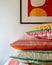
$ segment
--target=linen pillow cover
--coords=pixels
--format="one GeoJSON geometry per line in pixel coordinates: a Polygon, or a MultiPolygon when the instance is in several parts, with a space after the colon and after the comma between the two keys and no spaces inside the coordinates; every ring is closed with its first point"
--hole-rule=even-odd
{"type": "Polygon", "coordinates": [[[30,30],[26,32],[27,34],[33,38],[38,37],[36,38],[42,39],[40,38],[47,39],[52,39],[52,23],[50,24],[45,24],[39,25],[35,27],[34,27],[30,30]]]}
{"type": "Polygon", "coordinates": [[[10,57],[16,59],[19,61],[25,63],[36,63],[37,61],[37,63],[41,62],[39,63],[44,62],[52,62],[52,51],[42,51],[30,50],[25,50],[27,51],[24,50],[18,53],[13,56],[10,57]]]}
{"type": "Polygon", "coordinates": [[[10,44],[11,47],[18,50],[18,49],[21,50],[29,50],[27,49],[31,50],[29,49],[36,50],[52,50],[52,40],[42,39],[33,39],[35,40],[31,39],[29,40],[18,40],[10,44]]]}

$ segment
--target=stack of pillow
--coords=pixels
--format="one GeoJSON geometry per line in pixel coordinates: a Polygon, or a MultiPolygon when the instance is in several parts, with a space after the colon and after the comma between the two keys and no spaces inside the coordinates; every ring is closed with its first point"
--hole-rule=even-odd
{"type": "Polygon", "coordinates": [[[52,65],[52,24],[44,24],[37,26],[32,28],[32,29],[27,32],[26,32],[24,36],[22,36],[22,38],[10,44],[12,48],[17,49],[18,52],[13,56],[11,56],[11,58],[16,59],[19,61],[20,61],[21,64],[19,65],[41,65],[39,64],[48,65],[52,65]],[[21,51],[18,51],[19,50],[21,51]]]}

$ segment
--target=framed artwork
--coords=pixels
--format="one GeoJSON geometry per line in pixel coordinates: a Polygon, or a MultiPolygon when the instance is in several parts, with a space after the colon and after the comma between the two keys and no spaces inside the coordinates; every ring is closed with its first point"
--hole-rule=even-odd
{"type": "Polygon", "coordinates": [[[52,0],[20,0],[20,23],[23,24],[33,24],[46,23],[52,23],[52,0]]]}

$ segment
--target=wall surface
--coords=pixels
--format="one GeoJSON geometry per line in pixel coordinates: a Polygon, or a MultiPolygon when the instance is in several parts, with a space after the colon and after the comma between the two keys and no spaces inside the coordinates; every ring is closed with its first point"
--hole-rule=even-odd
{"type": "Polygon", "coordinates": [[[20,5],[20,0],[0,0],[0,65],[4,65],[4,63],[10,58],[8,57],[14,53],[14,49],[11,48],[9,44],[14,41],[18,39],[23,33],[24,35],[24,31],[25,32],[32,27],[36,25],[34,24],[35,25],[31,24],[20,24],[20,15],[19,17],[20,13],[20,7],[19,9],[20,5]]]}

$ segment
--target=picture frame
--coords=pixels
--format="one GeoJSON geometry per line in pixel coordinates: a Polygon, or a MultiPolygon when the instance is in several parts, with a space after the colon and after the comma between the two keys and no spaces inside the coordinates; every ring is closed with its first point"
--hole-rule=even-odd
{"type": "MultiPolygon", "coordinates": [[[[47,15],[45,16],[28,16],[28,10],[29,6],[28,8],[29,3],[28,5],[29,2],[27,2],[31,0],[20,0],[20,24],[39,24],[48,23],[52,23],[52,14],[48,16],[47,15]]],[[[38,7],[36,8],[41,8],[39,7],[38,7]]],[[[52,11],[52,6],[51,9],[52,11]]],[[[50,0],[49,0],[49,1],[50,1],[50,0]]],[[[52,2],[52,1],[51,1],[51,2],[52,2]]]]}

